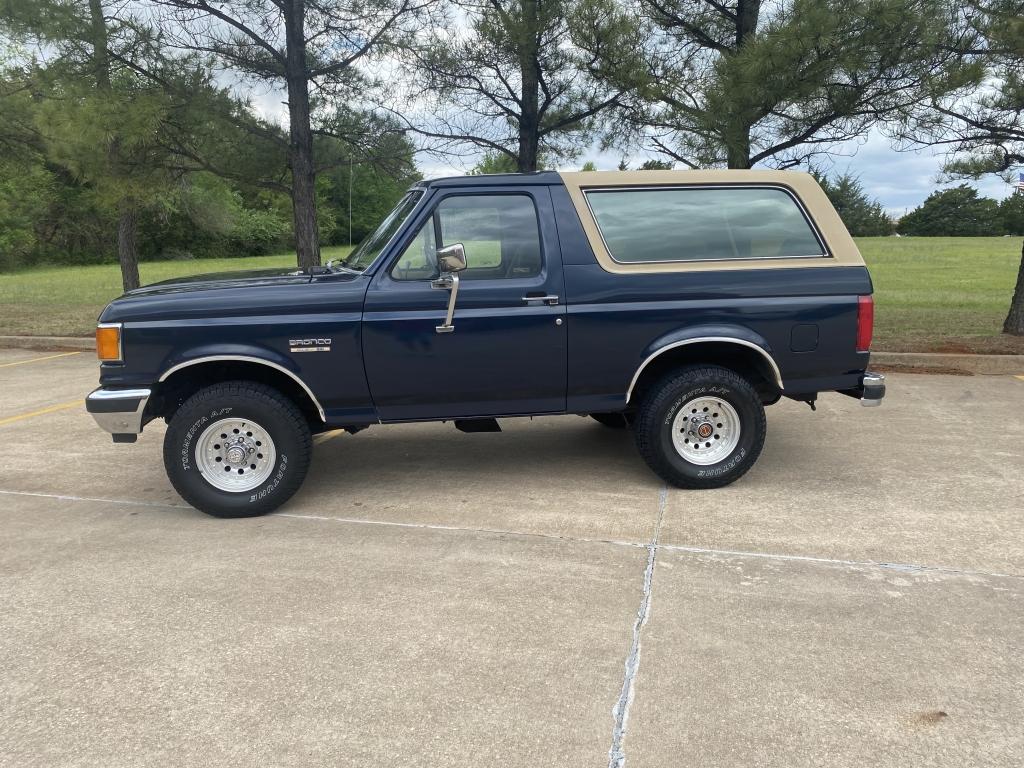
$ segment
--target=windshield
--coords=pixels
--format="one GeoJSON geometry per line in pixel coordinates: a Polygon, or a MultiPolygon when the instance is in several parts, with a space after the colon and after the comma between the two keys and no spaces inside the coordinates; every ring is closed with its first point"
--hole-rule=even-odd
{"type": "Polygon", "coordinates": [[[362,272],[373,263],[413,210],[423,194],[421,190],[415,190],[407,193],[391,212],[387,216],[375,231],[361,242],[352,253],[341,262],[340,266],[347,270],[362,272]]]}

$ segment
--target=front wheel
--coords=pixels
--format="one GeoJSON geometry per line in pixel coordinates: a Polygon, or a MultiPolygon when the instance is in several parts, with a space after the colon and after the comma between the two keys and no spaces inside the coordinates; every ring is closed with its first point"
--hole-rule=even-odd
{"type": "Polygon", "coordinates": [[[163,449],[165,469],[174,488],[189,504],[210,515],[226,518],[249,517],[268,513],[287,501],[299,488],[308,470],[312,443],[309,427],[296,405],[272,388],[252,382],[237,381],[218,384],[202,389],[186,401],[169,422],[163,449]]]}
{"type": "Polygon", "coordinates": [[[647,392],[639,410],[634,427],[639,451],[652,470],[669,483],[681,488],[704,489],[725,486],[737,480],[751,468],[762,450],[766,431],[764,408],[756,391],[748,381],[731,370],[715,366],[683,368],[664,378],[647,392]]]}

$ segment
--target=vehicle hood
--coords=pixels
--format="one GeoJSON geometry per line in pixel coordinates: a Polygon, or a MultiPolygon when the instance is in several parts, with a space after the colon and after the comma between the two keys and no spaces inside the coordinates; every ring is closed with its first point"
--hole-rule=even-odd
{"type": "Polygon", "coordinates": [[[203,290],[270,285],[298,284],[311,282],[311,276],[294,268],[275,268],[269,269],[212,273],[175,278],[151,284],[126,292],[125,297],[188,292],[203,290]]]}

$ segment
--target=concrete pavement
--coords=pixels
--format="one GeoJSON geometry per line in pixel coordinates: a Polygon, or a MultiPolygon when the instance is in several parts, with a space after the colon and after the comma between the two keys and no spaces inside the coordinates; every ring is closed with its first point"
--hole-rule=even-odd
{"type": "Polygon", "coordinates": [[[822,396],[817,414],[788,400],[770,408],[766,450],[751,474],[729,489],[697,493],[665,489],[636,456],[631,437],[577,417],[503,421],[504,434],[462,434],[447,425],[398,426],[319,438],[307,484],[278,515],[222,522],[188,509],[165,481],[160,457],[162,424],[151,424],[136,445],[112,445],[78,403],[95,383],[92,356],[0,350],[0,765],[396,765],[607,766],[610,753],[630,766],[1017,765],[1024,759],[1024,661],[1024,381],[1011,377],[891,376],[886,404],[871,410],[838,395],[822,396]]]}

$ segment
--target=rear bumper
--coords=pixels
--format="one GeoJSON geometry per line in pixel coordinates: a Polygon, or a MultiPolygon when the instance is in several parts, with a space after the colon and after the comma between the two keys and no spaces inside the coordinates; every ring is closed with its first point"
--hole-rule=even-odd
{"type": "Polygon", "coordinates": [[[886,391],[885,378],[883,374],[868,371],[863,375],[860,388],[861,392],[860,398],[862,406],[869,407],[879,406],[885,396],[886,391]]]}
{"type": "Polygon", "coordinates": [[[860,377],[858,385],[853,388],[836,390],[842,394],[859,399],[863,407],[875,407],[880,405],[886,393],[885,378],[883,374],[869,371],[865,371],[860,377]]]}
{"type": "Polygon", "coordinates": [[[86,408],[101,428],[112,434],[115,442],[133,442],[142,431],[144,411],[151,395],[151,389],[134,389],[116,390],[99,388],[86,397],[86,408]]]}

